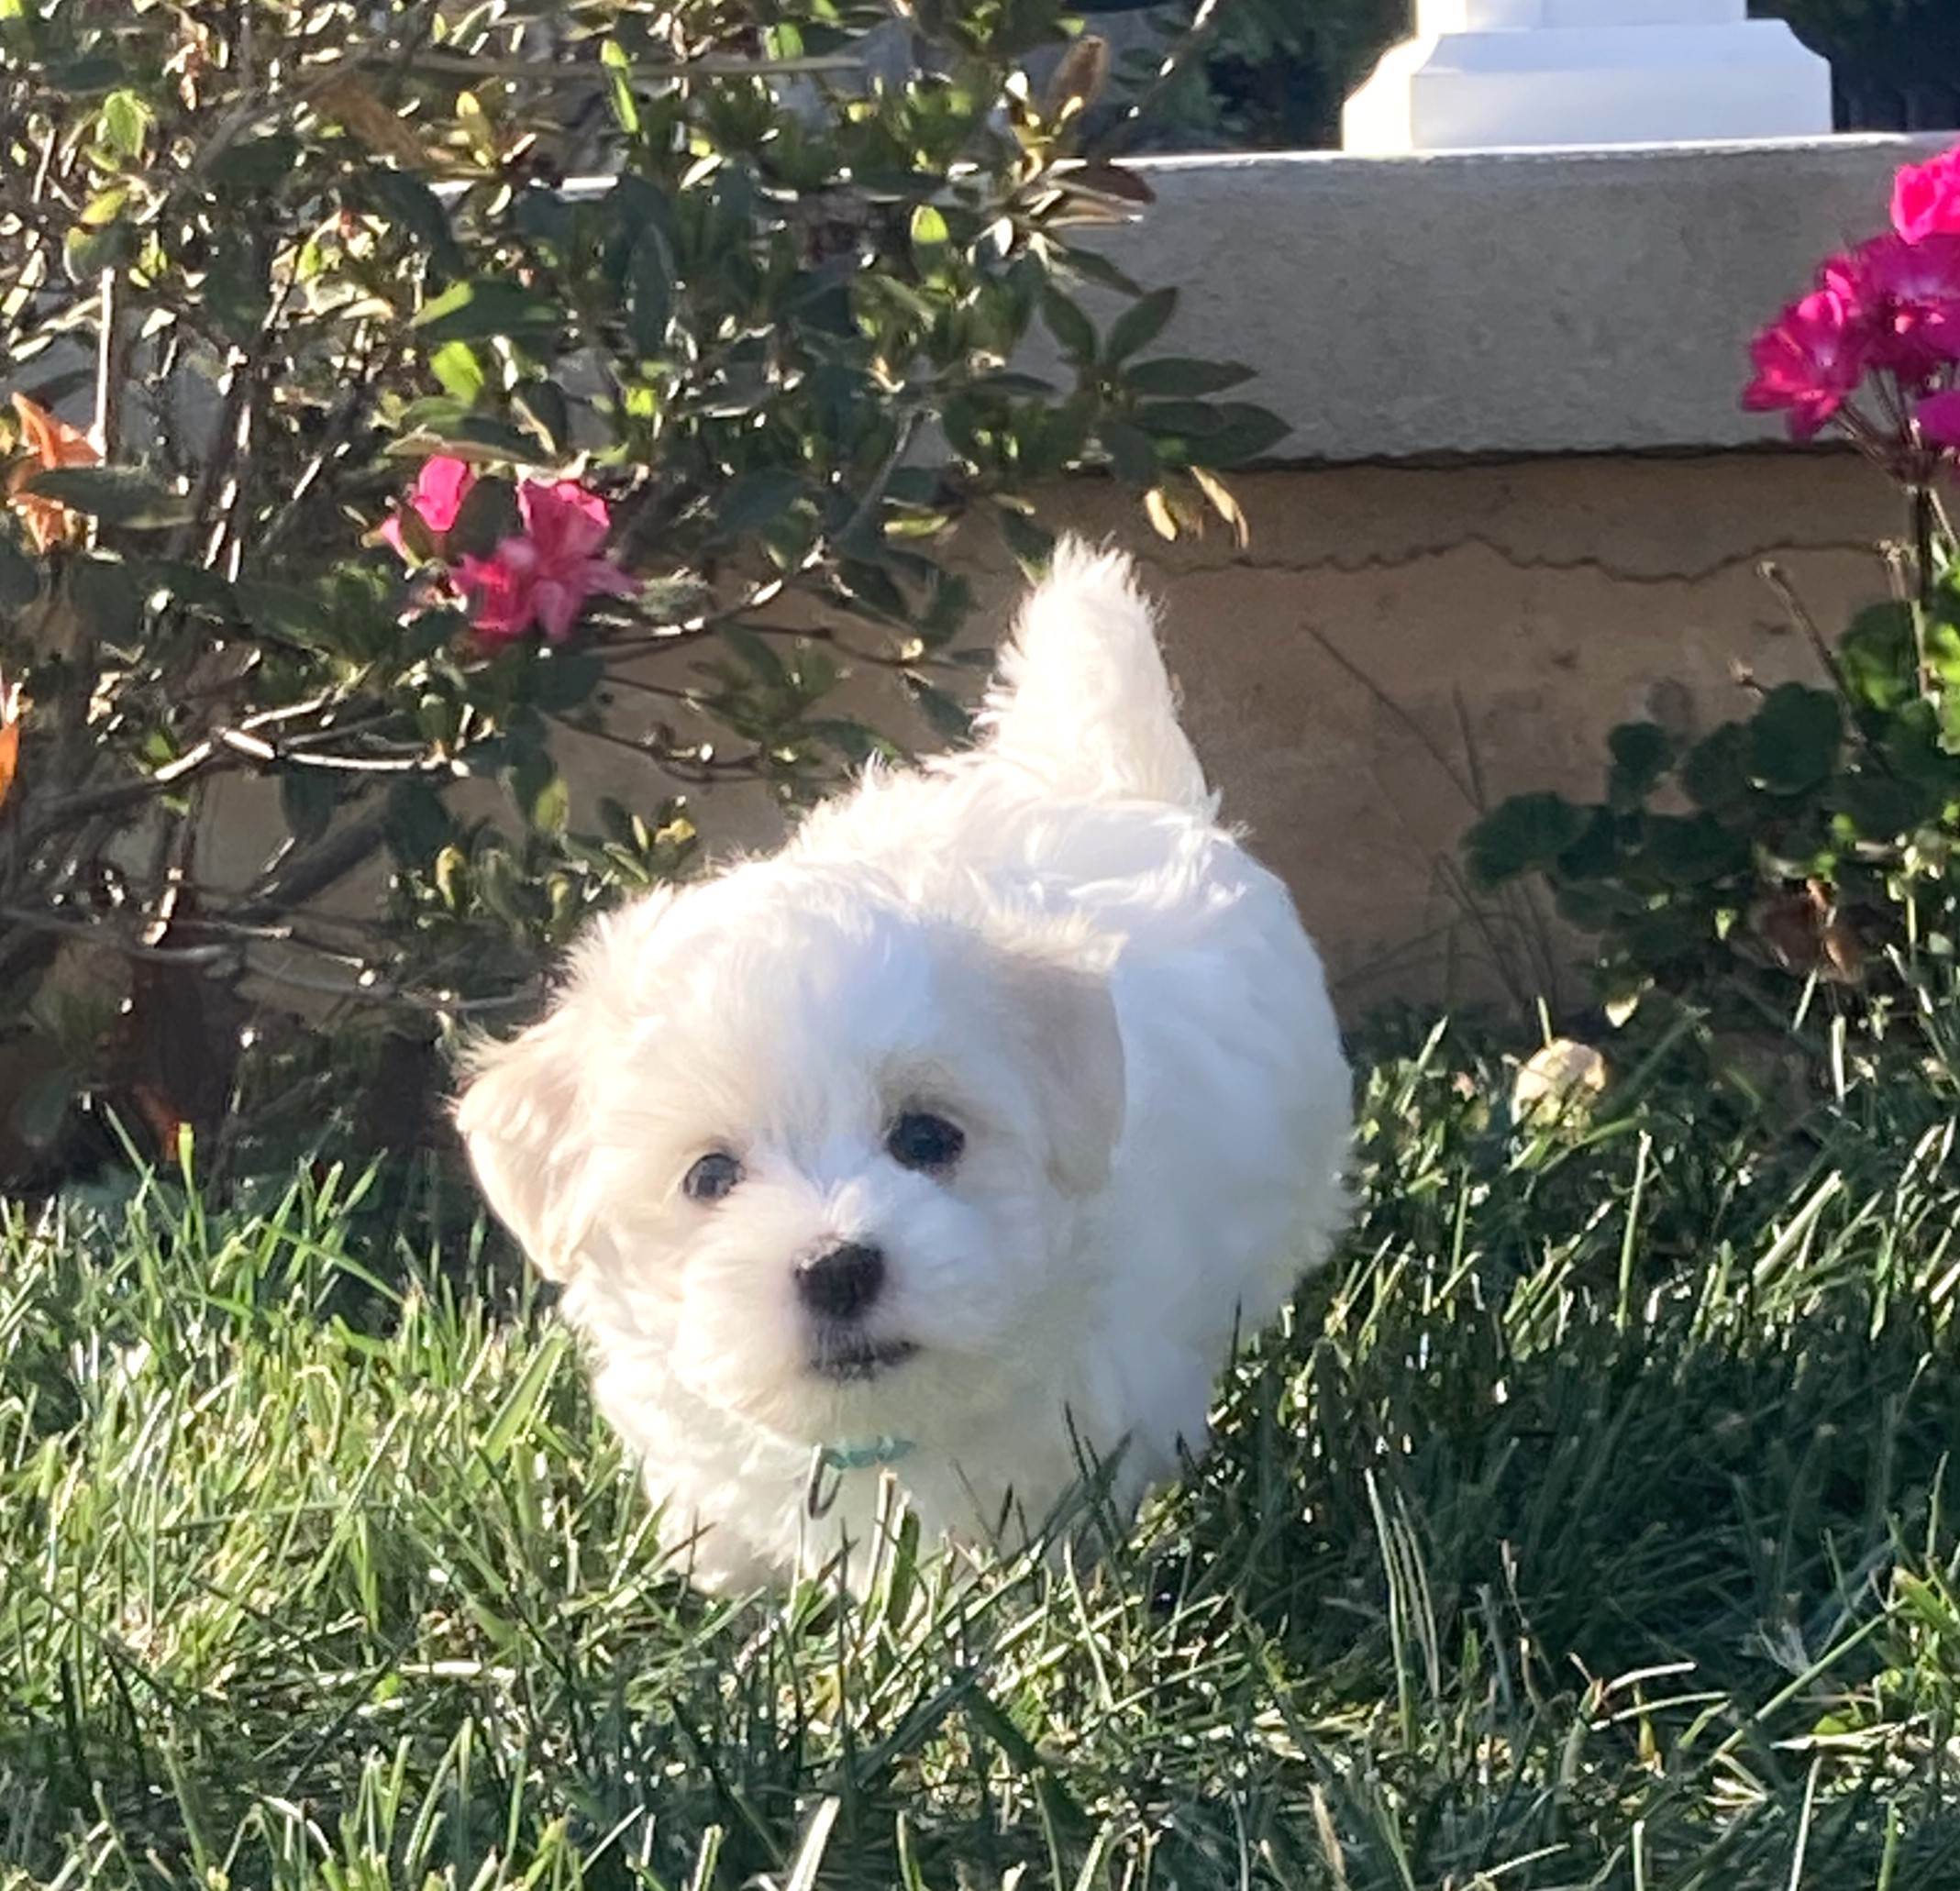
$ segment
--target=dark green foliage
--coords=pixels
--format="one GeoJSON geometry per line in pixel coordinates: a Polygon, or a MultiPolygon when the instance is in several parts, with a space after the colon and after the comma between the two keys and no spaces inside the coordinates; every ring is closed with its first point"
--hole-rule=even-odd
{"type": "MultiPolygon", "coordinates": [[[[471,1005],[507,1002],[595,906],[689,863],[695,791],[731,782],[803,802],[915,713],[958,728],[969,593],[946,564],[955,526],[991,520],[1031,561],[1046,548],[1025,492],[1072,470],[1107,467],[1141,490],[1160,526],[1235,509],[1214,474],[1273,446],[1278,424],[1226,393],[1245,373],[1157,350],[1175,297],[1130,291],[1104,334],[1076,299],[1112,272],[1073,241],[1148,197],[1133,177],[1070,156],[1093,59],[1046,94],[1020,75],[1066,29],[1053,0],[953,0],[915,9],[920,56],[896,83],[866,85],[861,39],[889,14],[876,4],[535,4],[194,6],[56,0],[0,12],[0,357],[11,385],[94,427],[108,462],[41,468],[23,424],[0,534],[0,678],[23,691],[18,772],[0,805],[0,1046],[112,1094],[169,1149],[187,1086],[137,1078],[136,1066],[205,1058],[226,1093],[234,1039],[161,1050],[138,965],[396,1019],[425,1036],[471,1005]],[[646,586],[636,599],[599,598],[559,647],[475,639],[462,604],[372,537],[435,454],[464,457],[484,475],[442,540],[413,514],[401,526],[410,560],[487,556],[518,524],[518,480],[575,478],[611,508],[610,554],[646,586]],[[1041,322],[1069,337],[1071,369],[1053,386],[1009,368],[1041,322]],[[628,807],[609,811],[570,791],[567,755],[609,756],[628,807]],[[892,684],[872,727],[834,700],[854,670],[892,684]],[[78,981],[110,994],[111,1033],[62,997],[78,981]],[[282,835],[241,858],[251,808],[282,835]]],[[[23,1130],[0,1093],[0,1178],[23,1130]]]]}
{"type": "Polygon", "coordinates": [[[1866,1003],[1892,1003],[1910,966],[1954,957],[1959,890],[1950,863],[1960,828],[1960,593],[1948,577],[1930,586],[1924,604],[1878,604],[1858,615],[1832,658],[1829,688],[1789,682],[1758,693],[1751,714],[1687,741],[1646,722],[1614,728],[1603,799],[1583,805],[1545,791],[1511,798],[1479,820],[1466,841],[1472,879],[1488,890],[1532,874],[1543,877],[1564,920],[1597,938],[1605,996],[1628,1002],[1651,985],[1710,1007],[1734,1023],[1780,1018],[1803,980],[1858,990],[1866,1003]]]}

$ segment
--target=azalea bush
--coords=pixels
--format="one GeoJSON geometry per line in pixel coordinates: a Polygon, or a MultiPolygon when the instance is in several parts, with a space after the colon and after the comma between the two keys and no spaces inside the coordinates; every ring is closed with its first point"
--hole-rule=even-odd
{"type": "Polygon", "coordinates": [[[1821,265],[1815,284],[1755,337],[1744,406],[1784,415],[1795,440],[1833,433],[1853,441],[1901,491],[1905,529],[1888,553],[1895,583],[1831,644],[1778,577],[1786,603],[1817,653],[1819,680],[1755,691],[1750,713],[1689,742],[1649,721],[1615,727],[1602,796],[1590,803],[1544,791],[1512,798],[1491,811],[1468,836],[1472,877],[1487,889],[1541,876],[1565,920],[1595,936],[1606,998],[1630,1006],[1649,988],[1685,996],[1734,1022],[1784,1018],[1799,986],[1830,989],[1859,1013],[1886,1015],[1931,967],[1952,967],[1960,945],[1960,565],[1949,505],[1960,449],[1960,149],[1898,174],[1889,229],[1821,265]]]}
{"type": "MultiPolygon", "coordinates": [[[[294,996],[318,1018],[382,1017],[424,1040],[471,1012],[523,1001],[541,962],[596,905],[689,866],[703,788],[744,782],[793,804],[891,743],[899,711],[945,735],[960,729],[969,593],[946,548],[962,524],[1002,533],[1029,563],[1047,547],[1028,490],[1071,470],[1102,470],[1133,488],[1161,531],[1239,519],[1219,475],[1277,440],[1278,422],[1229,395],[1246,370],[1157,350],[1176,298],[1130,282],[1079,238],[1147,205],[1139,178],[1074,149],[1108,60],[1079,38],[1037,91],[1026,64],[1066,35],[1058,0],[957,0],[904,7],[917,56],[885,80],[867,70],[864,36],[891,15],[860,0],[692,0],[208,6],[51,0],[0,12],[0,354],[10,394],[0,569],[0,1174],[105,1088],[161,1134],[225,1117],[240,1085],[239,1036],[300,1055],[277,1007],[294,996]],[[562,765],[569,743],[615,756],[631,787],[608,802],[572,793],[562,765]],[[277,809],[275,844],[241,868],[221,843],[258,804],[277,809]],[[853,672],[884,680],[890,713],[846,713],[836,691],[853,672]],[[1046,337],[1065,365],[1051,380],[1023,371],[1024,344],[1046,337]],[[1102,326],[1081,306],[1087,284],[1120,311],[1102,326]]],[[[312,1097],[346,1093],[339,1052],[312,1097]]]]}

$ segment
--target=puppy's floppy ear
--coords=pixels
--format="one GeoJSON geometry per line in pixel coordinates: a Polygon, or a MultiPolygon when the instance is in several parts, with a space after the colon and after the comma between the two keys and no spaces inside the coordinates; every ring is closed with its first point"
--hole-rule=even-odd
{"type": "Polygon", "coordinates": [[[642,975],[648,938],[672,903],[672,890],[661,888],[597,921],[574,950],[565,994],[544,1019],[507,1043],[481,1045],[469,1060],[469,1080],[457,1107],[456,1122],[487,1201],[542,1274],[558,1281],[568,1277],[596,1212],[587,1184],[590,1144],[584,1083],[593,1060],[594,1032],[610,1033],[612,1009],[628,1004],[642,975]]]}
{"type": "Polygon", "coordinates": [[[1062,953],[1008,951],[999,957],[1003,992],[1032,1080],[1055,1182],[1072,1196],[1090,1196],[1107,1185],[1125,1115],[1125,1058],[1107,969],[1062,953]]]}
{"type": "Polygon", "coordinates": [[[541,1274],[553,1280],[566,1280],[590,1218],[581,1200],[580,1081],[583,1067],[575,1023],[562,1008],[507,1043],[482,1045],[471,1058],[471,1078],[457,1106],[456,1120],[483,1195],[541,1274]]]}

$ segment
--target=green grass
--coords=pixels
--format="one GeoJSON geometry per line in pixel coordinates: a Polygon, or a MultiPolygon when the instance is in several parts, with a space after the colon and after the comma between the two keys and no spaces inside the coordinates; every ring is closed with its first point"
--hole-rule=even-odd
{"type": "Polygon", "coordinates": [[[0,1236],[0,1884],[81,1885],[571,1885],[1099,1886],[1853,1891],[1960,1886],[1960,1536],[1952,1521],[1960,1396],[1951,1306],[1960,1270],[1954,1085],[1896,1057],[1771,1133],[1725,1120],[1706,1091],[1632,1074],[1590,1129],[1525,1133],[1506,1120],[1501,1073],[1437,1042],[1379,1064],[1368,1090],[1364,1216],[1346,1255],[1223,1388],[1222,1444],[1098,1572],[919,1564],[902,1537],[872,1602],[713,1605],[681,1589],[562,1339],[450,1184],[387,1177],[393,1204],[333,1173],[212,1206],[168,1178],[72,1200],[0,1236]]]}

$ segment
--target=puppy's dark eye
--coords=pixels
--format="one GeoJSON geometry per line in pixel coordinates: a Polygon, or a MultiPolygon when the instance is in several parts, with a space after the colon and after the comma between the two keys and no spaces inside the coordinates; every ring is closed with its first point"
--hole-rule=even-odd
{"type": "Polygon", "coordinates": [[[714,1151],[699,1158],[687,1172],[682,1184],[683,1193],[693,1201],[705,1204],[718,1201],[729,1194],[742,1178],[742,1168],[736,1158],[726,1151],[714,1151]]]}
{"type": "Polygon", "coordinates": [[[906,1112],[899,1117],[889,1133],[886,1146],[891,1156],[902,1167],[915,1170],[940,1170],[950,1168],[958,1159],[964,1148],[964,1132],[946,1119],[927,1112],[906,1112]]]}

